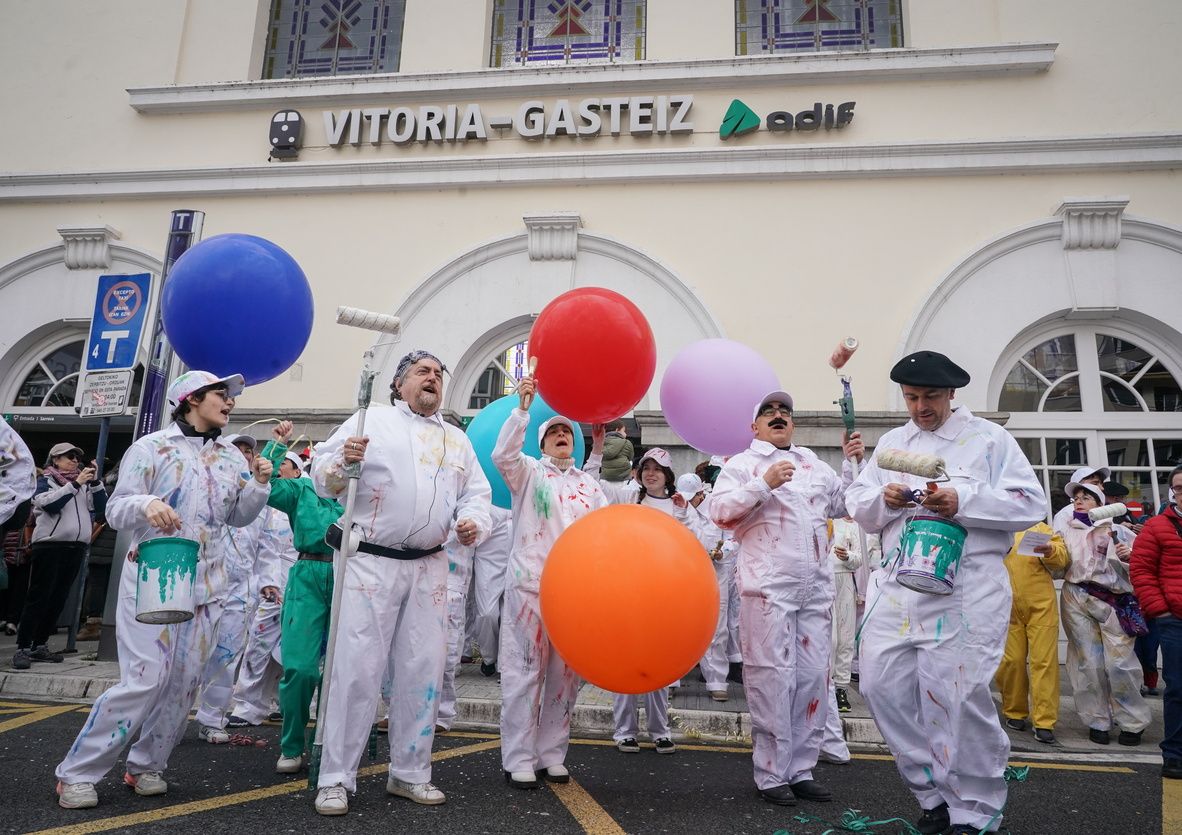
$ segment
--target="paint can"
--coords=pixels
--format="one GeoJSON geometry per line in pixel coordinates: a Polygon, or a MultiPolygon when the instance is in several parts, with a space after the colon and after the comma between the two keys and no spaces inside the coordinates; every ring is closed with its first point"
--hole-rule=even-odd
{"type": "Polygon", "coordinates": [[[194,590],[199,550],[199,544],[193,540],[176,537],[164,537],[141,542],[138,547],[136,609],[136,621],[148,624],[172,624],[186,622],[194,617],[194,590]]]}
{"type": "Polygon", "coordinates": [[[953,592],[955,577],[963,551],[967,530],[954,521],[938,516],[919,515],[912,518],[906,525],[900,540],[900,562],[896,577],[900,584],[910,589],[927,594],[948,595],[953,592]]]}

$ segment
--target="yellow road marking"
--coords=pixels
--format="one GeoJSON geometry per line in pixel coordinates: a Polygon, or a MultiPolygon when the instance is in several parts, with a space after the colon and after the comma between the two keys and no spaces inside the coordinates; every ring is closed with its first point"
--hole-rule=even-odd
{"type": "Polygon", "coordinates": [[[625,835],[625,831],[621,828],[602,806],[596,801],[572,778],[568,783],[560,784],[551,783],[550,788],[588,835],[625,835]]]}
{"type": "Polygon", "coordinates": [[[1162,779],[1162,829],[1163,835],[1170,835],[1174,833],[1182,832],[1182,780],[1172,779],[1162,779]]]}
{"type": "Polygon", "coordinates": [[[13,708],[36,709],[45,706],[41,704],[9,701],[0,701],[0,708],[13,708]]]}
{"type": "MultiPolygon", "coordinates": [[[[31,835],[83,835],[169,819],[308,790],[306,777],[288,782],[243,792],[195,801],[143,812],[94,820],[74,825],[41,830],[31,835]]],[[[497,748],[501,742],[497,739],[433,753],[431,761],[435,762],[497,748]]],[[[384,763],[358,769],[358,779],[388,772],[389,766],[384,763]]]]}
{"type": "Polygon", "coordinates": [[[57,715],[75,710],[76,705],[61,705],[57,706],[42,707],[19,717],[0,722],[0,733],[2,733],[53,717],[57,715]]]}

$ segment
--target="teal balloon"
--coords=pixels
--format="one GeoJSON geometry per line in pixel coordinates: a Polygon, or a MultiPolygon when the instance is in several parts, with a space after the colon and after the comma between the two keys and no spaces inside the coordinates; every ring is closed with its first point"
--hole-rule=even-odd
{"type": "MultiPolygon", "coordinates": [[[[511,412],[520,404],[517,396],[509,395],[492,402],[478,413],[467,428],[467,434],[491,487],[493,504],[505,509],[511,509],[511,493],[492,460],[492,453],[501,430],[511,412]]],[[[528,456],[536,458],[541,455],[537,434],[542,424],[558,414],[536,394],[529,410],[530,422],[526,430],[523,451],[528,456]]],[[[584,436],[578,423],[574,422],[574,447],[579,465],[583,464],[584,436]]]]}

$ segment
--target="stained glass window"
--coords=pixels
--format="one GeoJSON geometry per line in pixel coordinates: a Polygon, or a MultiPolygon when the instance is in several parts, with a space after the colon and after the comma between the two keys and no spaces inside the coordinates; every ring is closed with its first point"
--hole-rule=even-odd
{"type": "Polygon", "coordinates": [[[645,56],[646,0],[493,0],[490,67],[502,67],[583,62],[623,62],[643,60],[645,56]]]}
{"type": "Polygon", "coordinates": [[[398,72],[406,0],[272,0],[263,70],[264,78],[398,72]]]}
{"type": "Polygon", "coordinates": [[[903,47],[902,0],[736,0],[736,55],[747,55],[791,52],[848,51],[903,47]]]}
{"type": "Polygon", "coordinates": [[[517,387],[517,382],[527,375],[528,340],[514,344],[494,357],[478,380],[469,397],[468,409],[482,409],[493,401],[513,393],[517,387]]]}

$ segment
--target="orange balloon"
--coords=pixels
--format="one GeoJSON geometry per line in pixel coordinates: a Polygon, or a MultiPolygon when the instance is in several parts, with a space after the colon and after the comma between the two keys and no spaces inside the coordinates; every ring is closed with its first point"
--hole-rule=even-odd
{"type": "Polygon", "coordinates": [[[547,558],[539,586],[543,623],[558,653],[584,679],[610,692],[642,694],[665,686],[686,674],[703,656],[713,637],[718,615],[719,595],[715,573],[705,548],[686,527],[665,513],[639,505],[616,505],[594,511],[571,525],[556,541],[547,558]]]}

